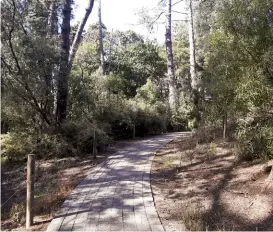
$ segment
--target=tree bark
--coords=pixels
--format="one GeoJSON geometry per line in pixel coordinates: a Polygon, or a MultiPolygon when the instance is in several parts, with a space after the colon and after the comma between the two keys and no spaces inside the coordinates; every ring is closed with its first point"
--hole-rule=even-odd
{"type": "Polygon", "coordinates": [[[63,12],[62,33],[62,52],[61,57],[60,70],[57,85],[57,102],[56,117],[56,121],[59,125],[66,120],[67,112],[67,108],[68,86],[68,77],[70,72],[69,67],[69,61],[70,39],[70,31],[71,9],[71,0],[63,0],[63,7],[62,14],[63,12]]]}
{"type": "Polygon", "coordinates": [[[102,25],[101,8],[101,0],[97,0],[99,1],[98,12],[98,16],[99,32],[99,41],[100,57],[100,72],[103,76],[105,73],[105,65],[104,56],[103,39],[102,25]]]}
{"type": "MultiPolygon", "coordinates": [[[[54,115],[54,112],[56,112],[57,102],[57,91],[56,82],[55,78],[57,73],[53,63],[49,61],[46,68],[46,88],[47,86],[46,95],[47,101],[45,105],[46,109],[46,113],[50,116],[54,115]]],[[[49,7],[49,11],[47,29],[47,37],[51,38],[56,35],[58,34],[58,18],[57,11],[58,7],[55,1],[51,1],[49,7]]]]}
{"type": "Polygon", "coordinates": [[[80,44],[83,31],[89,16],[92,11],[94,4],[94,0],[89,0],[88,5],[86,9],[86,12],[79,26],[73,42],[71,48],[69,55],[69,73],[72,67],[73,61],[75,57],[79,44],[80,44]]]}
{"type": "Polygon", "coordinates": [[[57,9],[57,5],[55,1],[51,1],[50,4],[49,9],[48,26],[47,32],[48,36],[50,36],[58,34],[58,20],[57,9]]]}
{"type": "Polygon", "coordinates": [[[172,0],[168,0],[168,3],[166,15],[166,26],[165,43],[166,47],[167,63],[167,73],[169,84],[169,104],[172,111],[175,111],[177,107],[177,96],[175,82],[175,78],[174,63],[173,59],[172,42],[172,0]]]}
{"type": "Polygon", "coordinates": [[[188,19],[189,25],[189,35],[190,55],[190,71],[191,81],[191,85],[193,96],[193,102],[195,106],[195,115],[197,123],[201,120],[201,112],[199,104],[200,102],[200,97],[199,84],[200,84],[197,77],[196,68],[196,58],[195,45],[195,41],[194,26],[193,13],[192,0],[189,0],[189,8],[188,13],[189,21],[188,19]]]}
{"type": "Polygon", "coordinates": [[[193,17],[192,0],[189,0],[189,10],[188,14],[189,18],[189,36],[190,54],[190,67],[191,83],[192,89],[198,91],[198,82],[196,72],[196,63],[195,44],[195,37],[194,32],[193,17]]]}
{"type": "Polygon", "coordinates": [[[112,57],[112,51],[113,37],[113,29],[112,29],[110,37],[110,43],[109,52],[108,65],[109,63],[108,68],[108,73],[112,72],[111,71],[112,57]]]}

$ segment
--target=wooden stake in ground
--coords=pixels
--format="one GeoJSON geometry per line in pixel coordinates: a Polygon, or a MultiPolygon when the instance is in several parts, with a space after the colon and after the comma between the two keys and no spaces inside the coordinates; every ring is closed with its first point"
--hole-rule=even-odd
{"type": "Polygon", "coordinates": [[[133,125],[133,134],[132,138],[135,139],[135,122],[133,125]]]}
{"type": "Polygon", "coordinates": [[[33,225],[33,216],[34,216],[32,211],[34,203],[34,182],[35,164],[35,156],[34,154],[30,154],[28,155],[27,170],[27,196],[26,215],[26,228],[31,228],[29,227],[33,225]]]}
{"type": "Polygon", "coordinates": [[[96,149],[97,143],[96,139],[97,141],[96,136],[96,130],[94,127],[93,132],[93,158],[96,159],[97,151],[97,147],[96,149]]]}
{"type": "Polygon", "coordinates": [[[269,181],[273,181],[273,160],[272,160],[268,162],[268,167],[271,167],[271,170],[269,175],[268,178],[269,181]]]}

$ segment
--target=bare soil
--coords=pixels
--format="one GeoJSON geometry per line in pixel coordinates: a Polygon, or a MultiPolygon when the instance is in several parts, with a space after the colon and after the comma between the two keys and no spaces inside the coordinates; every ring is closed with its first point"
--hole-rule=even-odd
{"type": "Polygon", "coordinates": [[[259,230],[268,231],[273,229],[273,186],[272,181],[267,181],[268,172],[264,169],[265,164],[258,160],[250,162],[238,162],[234,153],[234,143],[221,141],[211,143],[197,144],[192,137],[188,136],[174,141],[158,152],[153,161],[152,170],[152,188],[155,200],[156,207],[162,222],[167,231],[196,230],[219,230],[223,231],[234,230],[242,230],[246,231],[259,230]]]}
{"type": "MultiPolygon", "coordinates": [[[[81,157],[68,157],[60,159],[42,160],[36,161],[35,180],[35,204],[33,208],[34,214],[34,224],[30,230],[33,231],[44,231],[53,218],[55,212],[59,209],[63,202],[71,192],[88,174],[95,166],[103,161],[111,154],[135,141],[122,141],[116,142],[103,153],[97,155],[97,159],[93,159],[91,154],[81,157]]],[[[1,231],[8,230],[26,230],[25,226],[26,174],[26,164],[9,164],[11,165],[2,164],[1,169],[1,231]]]]}

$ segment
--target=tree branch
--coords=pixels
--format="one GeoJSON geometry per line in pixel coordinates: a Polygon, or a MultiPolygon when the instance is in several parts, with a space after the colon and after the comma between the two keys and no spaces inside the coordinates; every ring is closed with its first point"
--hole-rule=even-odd
{"type": "Polygon", "coordinates": [[[172,10],[172,12],[179,13],[179,14],[188,15],[188,13],[176,11],[174,10],[172,10]]]}
{"type": "MultiPolygon", "coordinates": [[[[12,55],[14,60],[15,60],[15,64],[17,68],[17,75],[21,76],[22,77],[22,81],[17,78],[14,78],[14,80],[18,82],[27,92],[29,94],[30,98],[33,102],[32,104],[40,114],[45,121],[50,125],[50,122],[46,115],[41,108],[36,98],[30,88],[28,84],[25,76],[22,70],[20,65],[19,60],[15,52],[12,42],[14,27],[15,22],[16,6],[14,0],[12,0],[13,9],[12,20],[12,27],[9,31],[8,36],[8,42],[10,49],[12,55]]],[[[1,61],[5,64],[6,67],[10,67],[5,61],[3,57],[1,57],[1,61]]],[[[11,68],[9,68],[9,72],[12,74],[14,74],[14,72],[12,72],[11,68]]]]}
{"type": "Polygon", "coordinates": [[[19,64],[19,61],[15,53],[12,42],[11,43],[12,39],[12,34],[14,30],[15,17],[16,7],[14,1],[12,1],[13,3],[13,7],[12,26],[11,30],[9,32],[9,37],[8,41],[11,51],[12,54],[16,64],[18,71],[18,73],[22,74],[20,73],[22,73],[21,68],[19,64]]]}
{"type": "Polygon", "coordinates": [[[4,58],[4,57],[1,56],[1,60],[5,66],[9,71],[10,74],[14,74],[13,73],[11,69],[10,65],[8,65],[4,58]]]}
{"type": "Polygon", "coordinates": [[[177,2],[176,1],[173,5],[172,3],[172,7],[179,3],[184,1],[185,0],[181,0],[177,2]]]}
{"type": "Polygon", "coordinates": [[[155,23],[162,15],[164,13],[166,13],[162,11],[161,13],[160,11],[160,13],[154,21],[153,19],[153,22],[151,24],[155,23]]]}
{"type": "Polygon", "coordinates": [[[69,68],[69,72],[70,72],[78,47],[80,43],[83,30],[86,24],[88,18],[92,11],[94,5],[94,1],[96,0],[89,0],[88,6],[87,6],[85,15],[84,16],[79,26],[76,34],[74,40],[70,49],[68,63],[69,68]]]}
{"type": "MultiPolygon", "coordinates": [[[[149,26],[156,23],[157,20],[161,17],[163,13],[166,13],[163,11],[161,12],[160,13],[155,19],[156,20],[154,20],[150,23],[148,23],[149,26]]],[[[128,24],[126,25],[137,26],[143,25],[147,22],[142,22],[144,23],[132,24],[128,24]]]]}

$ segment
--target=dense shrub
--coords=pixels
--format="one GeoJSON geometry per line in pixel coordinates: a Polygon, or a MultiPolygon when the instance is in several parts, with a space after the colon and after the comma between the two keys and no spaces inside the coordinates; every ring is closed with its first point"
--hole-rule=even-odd
{"type": "Polygon", "coordinates": [[[125,139],[129,139],[133,137],[133,128],[135,125],[135,136],[143,136],[159,134],[166,131],[168,120],[166,106],[161,102],[156,102],[152,104],[139,100],[129,100],[123,99],[119,106],[114,105],[109,107],[101,107],[100,111],[96,113],[95,117],[91,122],[88,117],[83,117],[80,121],[76,122],[71,119],[56,130],[39,133],[33,133],[26,129],[24,133],[15,131],[7,135],[2,143],[2,155],[10,161],[25,160],[27,153],[34,153],[40,158],[45,158],[71,156],[82,155],[92,152],[93,142],[93,135],[94,127],[96,130],[97,146],[110,144],[112,140],[125,139]]]}
{"type": "Polygon", "coordinates": [[[273,123],[272,119],[266,120],[265,118],[262,120],[257,118],[247,121],[245,120],[241,120],[238,126],[236,135],[237,143],[237,153],[240,159],[247,159],[247,160],[256,158],[261,157],[259,158],[272,159],[273,157],[273,123]]]}
{"type": "MultiPolygon", "coordinates": [[[[96,132],[96,143],[98,147],[108,145],[112,140],[127,139],[143,136],[160,134],[164,132],[182,130],[187,127],[186,112],[182,106],[179,112],[173,116],[170,115],[168,104],[165,99],[161,99],[159,88],[154,82],[148,79],[147,83],[138,89],[135,97],[128,98],[123,92],[120,83],[120,77],[116,75],[110,75],[106,77],[95,73],[85,77],[84,82],[78,70],[74,68],[69,84],[70,98],[68,120],[59,127],[49,126],[44,123],[40,120],[34,120],[36,115],[32,116],[32,111],[26,111],[29,116],[29,121],[25,120],[23,125],[16,123],[17,126],[12,128],[9,138],[4,143],[3,155],[11,160],[20,160],[25,159],[27,153],[35,153],[40,158],[72,156],[84,155],[93,151],[93,141],[94,129],[96,132]]],[[[17,122],[22,118],[22,114],[13,114],[13,120],[17,122]]],[[[6,111],[11,115],[13,111],[6,111]]]]}
{"type": "Polygon", "coordinates": [[[37,155],[38,158],[63,157],[65,156],[78,155],[78,149],[74,148],[72,144],[67,141],[59,134],[54,134],[52,135],[44,133],[37,137],[37,135],[26,133],[10,133],[4,136],[4,140],[2,142],[2,148],[1,153],[2,159],[11,162],[18,162],[26,160],[28,154],[32,153],[37,155]]]}

